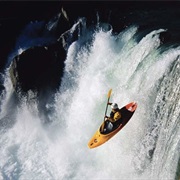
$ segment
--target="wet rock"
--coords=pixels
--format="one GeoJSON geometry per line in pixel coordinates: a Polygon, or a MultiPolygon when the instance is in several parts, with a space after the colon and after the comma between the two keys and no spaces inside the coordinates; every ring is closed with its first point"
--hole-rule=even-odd
{"type": "Polygon", "coordinates": [[[66,56],[66,52],[59,42],[55,44],[47,47],[34,47],[27,50],[21,54],[15,57],[13,61],[10,69],[11,79],[14,87],[16,91],[20,90],[24,92],[26,92],[31,89],[31,90],[40,91],[47,88],[55,89],[58,88],[60,81],[60,77],[62,76],[64,65],[64,61],[66,56]]]}

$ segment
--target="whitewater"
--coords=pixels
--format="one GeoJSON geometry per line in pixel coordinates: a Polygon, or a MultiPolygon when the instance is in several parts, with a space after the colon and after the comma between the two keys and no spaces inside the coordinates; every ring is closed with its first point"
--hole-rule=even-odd
{"type": "MultiPolygon", "coordinates": [[[[106,30],[101,27],[96,28],[93,32],[85,28],[79,39],[71,44],[67,52],[67,56],[61,85],[54,97],[56,102],[45,106],[55,109],[53,113],[49,114],[50,124],[43,124],[43,118],[38,111],[36,98],[30,101],[25,97],[22,97],[17,107],[12,100],[13,89],[8,72],[8,67],[4,77],[4,83],[5,89],[3,95],[1,95],[1,107],[0,118],[5,123],[1,126],[0,133],[0,179],[22,180],[27,179],[60,179],[64,180],[71,179],[92,179],[96,180],[105,179],[132,179],[130,180],[141,179],[174,180],[176,176],[180,153],[180,110],[180,101],[179,97],[180,93],[180,80],[179,76],[180,72],[180,47],[171,47],[164,49],[161,46],[161,42],[159,36],[161,32],[165,32],[167,29],[157,29],[148,33],[138,41],[137,40],[139,33],[137,26],[131,26],[118,34],[114,34],[111,30],[106,30]],[[121,107],[133,101],[137,102],[138,108],[129,122],[119,133],[106,143],[99,147],[94,149],[89,149],[87,143],[103,121],[107,98],[107,93],[112,87],[112,95],[110,101],[115,102],[121,107]]],[[[33,92],[29,92],[29,96],[35,97],[33,92]]],[[[107,112],[110,113],[110,107],[107,112]]]]}

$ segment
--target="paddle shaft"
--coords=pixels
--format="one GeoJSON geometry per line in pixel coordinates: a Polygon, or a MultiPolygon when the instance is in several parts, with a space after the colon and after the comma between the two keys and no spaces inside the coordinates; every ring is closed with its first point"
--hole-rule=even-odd
{"type": "Polygon", "coordinates": [[[101,128],[102,132],[104,128],[105,119],[108,107],[108,105],[110,98],[112,90],[111,88],[108,93],[108,99],[105,112],[104,121],[103,125],[102,126],[102,130],[101,128]]]}

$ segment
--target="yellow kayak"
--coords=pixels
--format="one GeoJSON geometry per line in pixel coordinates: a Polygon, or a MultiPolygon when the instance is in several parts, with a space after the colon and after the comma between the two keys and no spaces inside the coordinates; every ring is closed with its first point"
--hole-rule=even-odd
{"type": "Polygon", "coordinates": [[[108,121],[103,122],[100,127],[96,132],[92,138],[90,140],[88,144],[89,149],[97,147],[103,144],[109,140],[110,139],[124,127],[131,118],[135,111],[137,107],[137,103],[133,102],[130,103],[120,109],[121,115],[122,116],[120,120],[116,121],[116,122],[113,126],[112,130],[108,131],[108,127],[107,127],[109,123],[108,121]],[[105,128],[102,128],[103,127],[105,128]]]}

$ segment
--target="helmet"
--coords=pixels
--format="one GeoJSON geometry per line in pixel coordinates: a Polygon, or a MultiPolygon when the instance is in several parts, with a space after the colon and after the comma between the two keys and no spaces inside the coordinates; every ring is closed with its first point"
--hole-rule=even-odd
{"type": "Polygon", "coordinates": [[[112,109],[118,109],[118,105],[115,103],[114,102],[111,106],[112,109]]]}

